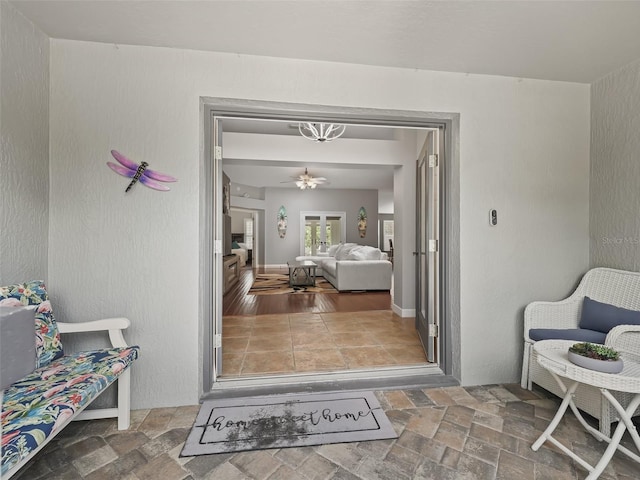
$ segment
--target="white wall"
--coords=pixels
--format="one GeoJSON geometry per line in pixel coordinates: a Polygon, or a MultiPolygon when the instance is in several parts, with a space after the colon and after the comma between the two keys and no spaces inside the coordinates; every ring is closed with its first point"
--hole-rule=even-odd
{"type": "Polygon", "coordinates": [[[230,210],[231,222],[231,233],[244,233],[244,218],[252,218],[252,213],[248,212],[236,210],[230,210]]]}
{"type": "Polygon", "coordinates": [[[321,187],[315,190],[305,190],[278,188],[266,188],[265,203],[266,225],[265,246],[266,250],[265,265],[284,265],[289,261],[300,255],[300,211],[346,211],[346,242],[366,245],[377,246],[377,190],[360,190],[322,189],[321,187]],[[281,205],[286,207],[288,224],[287,232],[284,238],[280,238],[276,226],[276,220],[278,211],[281,205]],[[363,206],[367,212],[368,227],[365,238],[360,238],[357,228],[357,216],[359,209],[363,206]]]}
{"type": "Polygon", "coordinates": [[[378,213],[383,214],[393,214],[394,210],[394,205],[393,190],[378,190],[378,213]]]}
{"type": "Polygon", "coordinates": [[[200,377],[198,304],[200,128],[199,105],[200,96],[239,98],[372,108],[460,113],[461,225],[461,379],[464,384],[516,381],[519,377],[522,337],[522,310],[529,300],[563,298],[588,264],[589,87],[580,84],[303,61],[167,49],[53,40],[51,58],[51,177],[49,278],[57,296],[65,299],[62,313],[74,320],[110,315],[126,315],[134,322],[127,339],[142,346],[141,358],[133,368],[133,408],[196,403],[200,377]],[[140,186],[124,195],[126,181],[104,166],[112,148],[179,178],[169,193],[158,193],[140,186]],[[500,225],[489,229],[487,211],[498,208],[500,225]]]}
{"type": "Polygon", "coordinates": [[[591,266],[604,266],[635,271],[640,271],[640,118],[640,60],[629,65],[599,80],[592,85],[591,97],[592,109],[590,212],[590,238],[591,266]]]}
{"type": "Polygon", "coordinates": [[[0,1],[0,130],[1,134],[0,149],[0,286],[36,279],[48,280],[47,263],[49,224],[48,200],[49,192],[49,38],[5,1],[0,1]]]}

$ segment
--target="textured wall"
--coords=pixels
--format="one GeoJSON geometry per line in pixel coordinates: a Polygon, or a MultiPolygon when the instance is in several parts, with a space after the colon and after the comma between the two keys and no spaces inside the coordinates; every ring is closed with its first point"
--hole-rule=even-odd
{"type": "Polygon", "coordinates": [[[267,188],[265,202],[266,226],[266,234],[265,241],[266,253],[265,264],[282,265],[300,255],[300,211],[346,211],[346,242],[377,246],[377,212],[378,196],[376,190],[358,190],[322,189],[321,187],[316,190],[308,190],[304,191],[289,189],[267,188]],[[282,204],[286,207],[288,219],[288,228],[285,238],[280,238],[276,228],[276,221],[278,210],[282,204]],[[367,212],[368,222],[367,235],[360,239],[357,228],[357,213],[362,205],[367,212]]]}
{"type": "MultiPolygon", "coordinates": [[[[205,96],[350,106],[355,107],[460,113],[460,293],[461,315],[459,355],[464,385],[518,380],[522,349],[522,310],[530,300],[563,298],[588,266],[589,86],[578,84],[255,57],[191,51],[53,40],[51,56],[51,175],[49,284],[63,304],[61,314],[71,320],[125,314],[134,323],[126,338],[142,346],[141,358],[132,370],[134,408],[197,402],[199,385],[199,251],[200,97],[205,96]],[[160,193],[138,186],[125,196],[125,180],[105,167],[111,147],[180,178],[169,193],[160,193]],[[498,208],[500,224],[492,229],[488,224],[488,209],[498,208]]],[[[403,212],[393,212],[399,224],[403,212]]]]}
{"type": "Polygon", "coordinates": [[[1,121],[0,158],[0,285],[34,279],[47,279],[49,167],[49,39],[10,5],[3,0],[0,4],[1,37],[0,42],[0,117],[1,121]]]}
{"type": "Polygon", "coordinates": [[[591,94],[592,112],[590,203],[590,256],[591,266],[605,266],[635,271],[640,270],[640,60],[601,79],[593,84],[591,94]]]}

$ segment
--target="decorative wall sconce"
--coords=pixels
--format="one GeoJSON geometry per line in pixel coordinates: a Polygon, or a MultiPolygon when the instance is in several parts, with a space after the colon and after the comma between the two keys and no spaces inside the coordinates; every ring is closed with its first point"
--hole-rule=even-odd
{"type": "Polygon", "coordinates": [[[366,236],[367,222],[367,215],[366,211],[364,207],[359,208],[358,217],[358,221],[357,225],[360,238],[364,238],[366,236]]]}
{"type": "Polygon", "coordinates": [[[281,206],[278,211],[277,216],[277,230],[280,238],[284,238],[286,234],[287,226],[287,216],[285,207],[281,206]]]}

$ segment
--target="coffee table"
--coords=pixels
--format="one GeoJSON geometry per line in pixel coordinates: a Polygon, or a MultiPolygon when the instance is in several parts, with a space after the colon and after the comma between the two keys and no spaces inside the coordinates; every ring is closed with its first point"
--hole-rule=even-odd
{"type": "Polygon", "coordinates": [[[640,456],[619,444],[626,429],[628,429],[636,448],[640,454],[640,438],[636,429],[631,420],[633,414],[640,404],[640,359],[621,355],[625,368],[618,374],[602,373],[577,366],[568,360],[568,348],[576,342],[564,340],[543,340],[535,343],[533,347],[537,355],[537,360],[540,365],[551,373],[565,395],[559,409],[547,428],[531,447],[536,452],[546,440],[553,444],[590,472],[586,480],[597,479],[606,467],[616,451],[620,451],[640,464],[640,456]],[[552,435],[569,406],[583,427],[597,439],[610,443],[601,458],[593,467],[557,440],[552,435]],[[621,417],[616,430],[610,438],[587,423],[573,401],[573,396],[579,383],[591,385],[599,388],[605,400],[611,403],[621,417]],[[617,399],[611,394],[609,390],[632,394],[633,398],[625,410],[617,399]],[[570,382],[567,388],[563,379],[570,382]]]}
{"type": "Polygon", "coordinates": [[[293,287],[298,286],[316,286],[316,272],[317,264],[309,260],[299,261],[295,260],[287,262],[289,273],[289,286],[293,287]]]}

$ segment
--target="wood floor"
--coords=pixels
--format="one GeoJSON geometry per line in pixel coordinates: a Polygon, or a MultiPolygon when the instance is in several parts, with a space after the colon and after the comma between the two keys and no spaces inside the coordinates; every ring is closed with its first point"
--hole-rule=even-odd
{"type": "Polygon", "coordinates": [[[288,273],[287,268],[275,269],[259,269],[253,270],[248,267],[241,271],[240,280],[223,297],[223,316],[254,315],[265,315],[287,313],[321,313],[354,312],[391,309],[391,295],[387,292],[362,292],[331,294],[309,294],[299,293],[295,295],[247,295],[254,278],[254,272],[263,273],[288,273]]]}
{"type": "Polygon", "coordinates": [[[266,295],[247,295],[256,273],[287,273],[287,269],[254,270],[246,268],[241,272],[240,281],[223,297],[222,348],[223,358],[221,375],[227,378],[238,377],[348,370],[426,364],[427,360],[415,327],[415,318],[400,318],[391,311],[391,296],[389,292],[309,293],[266,295]]]}

